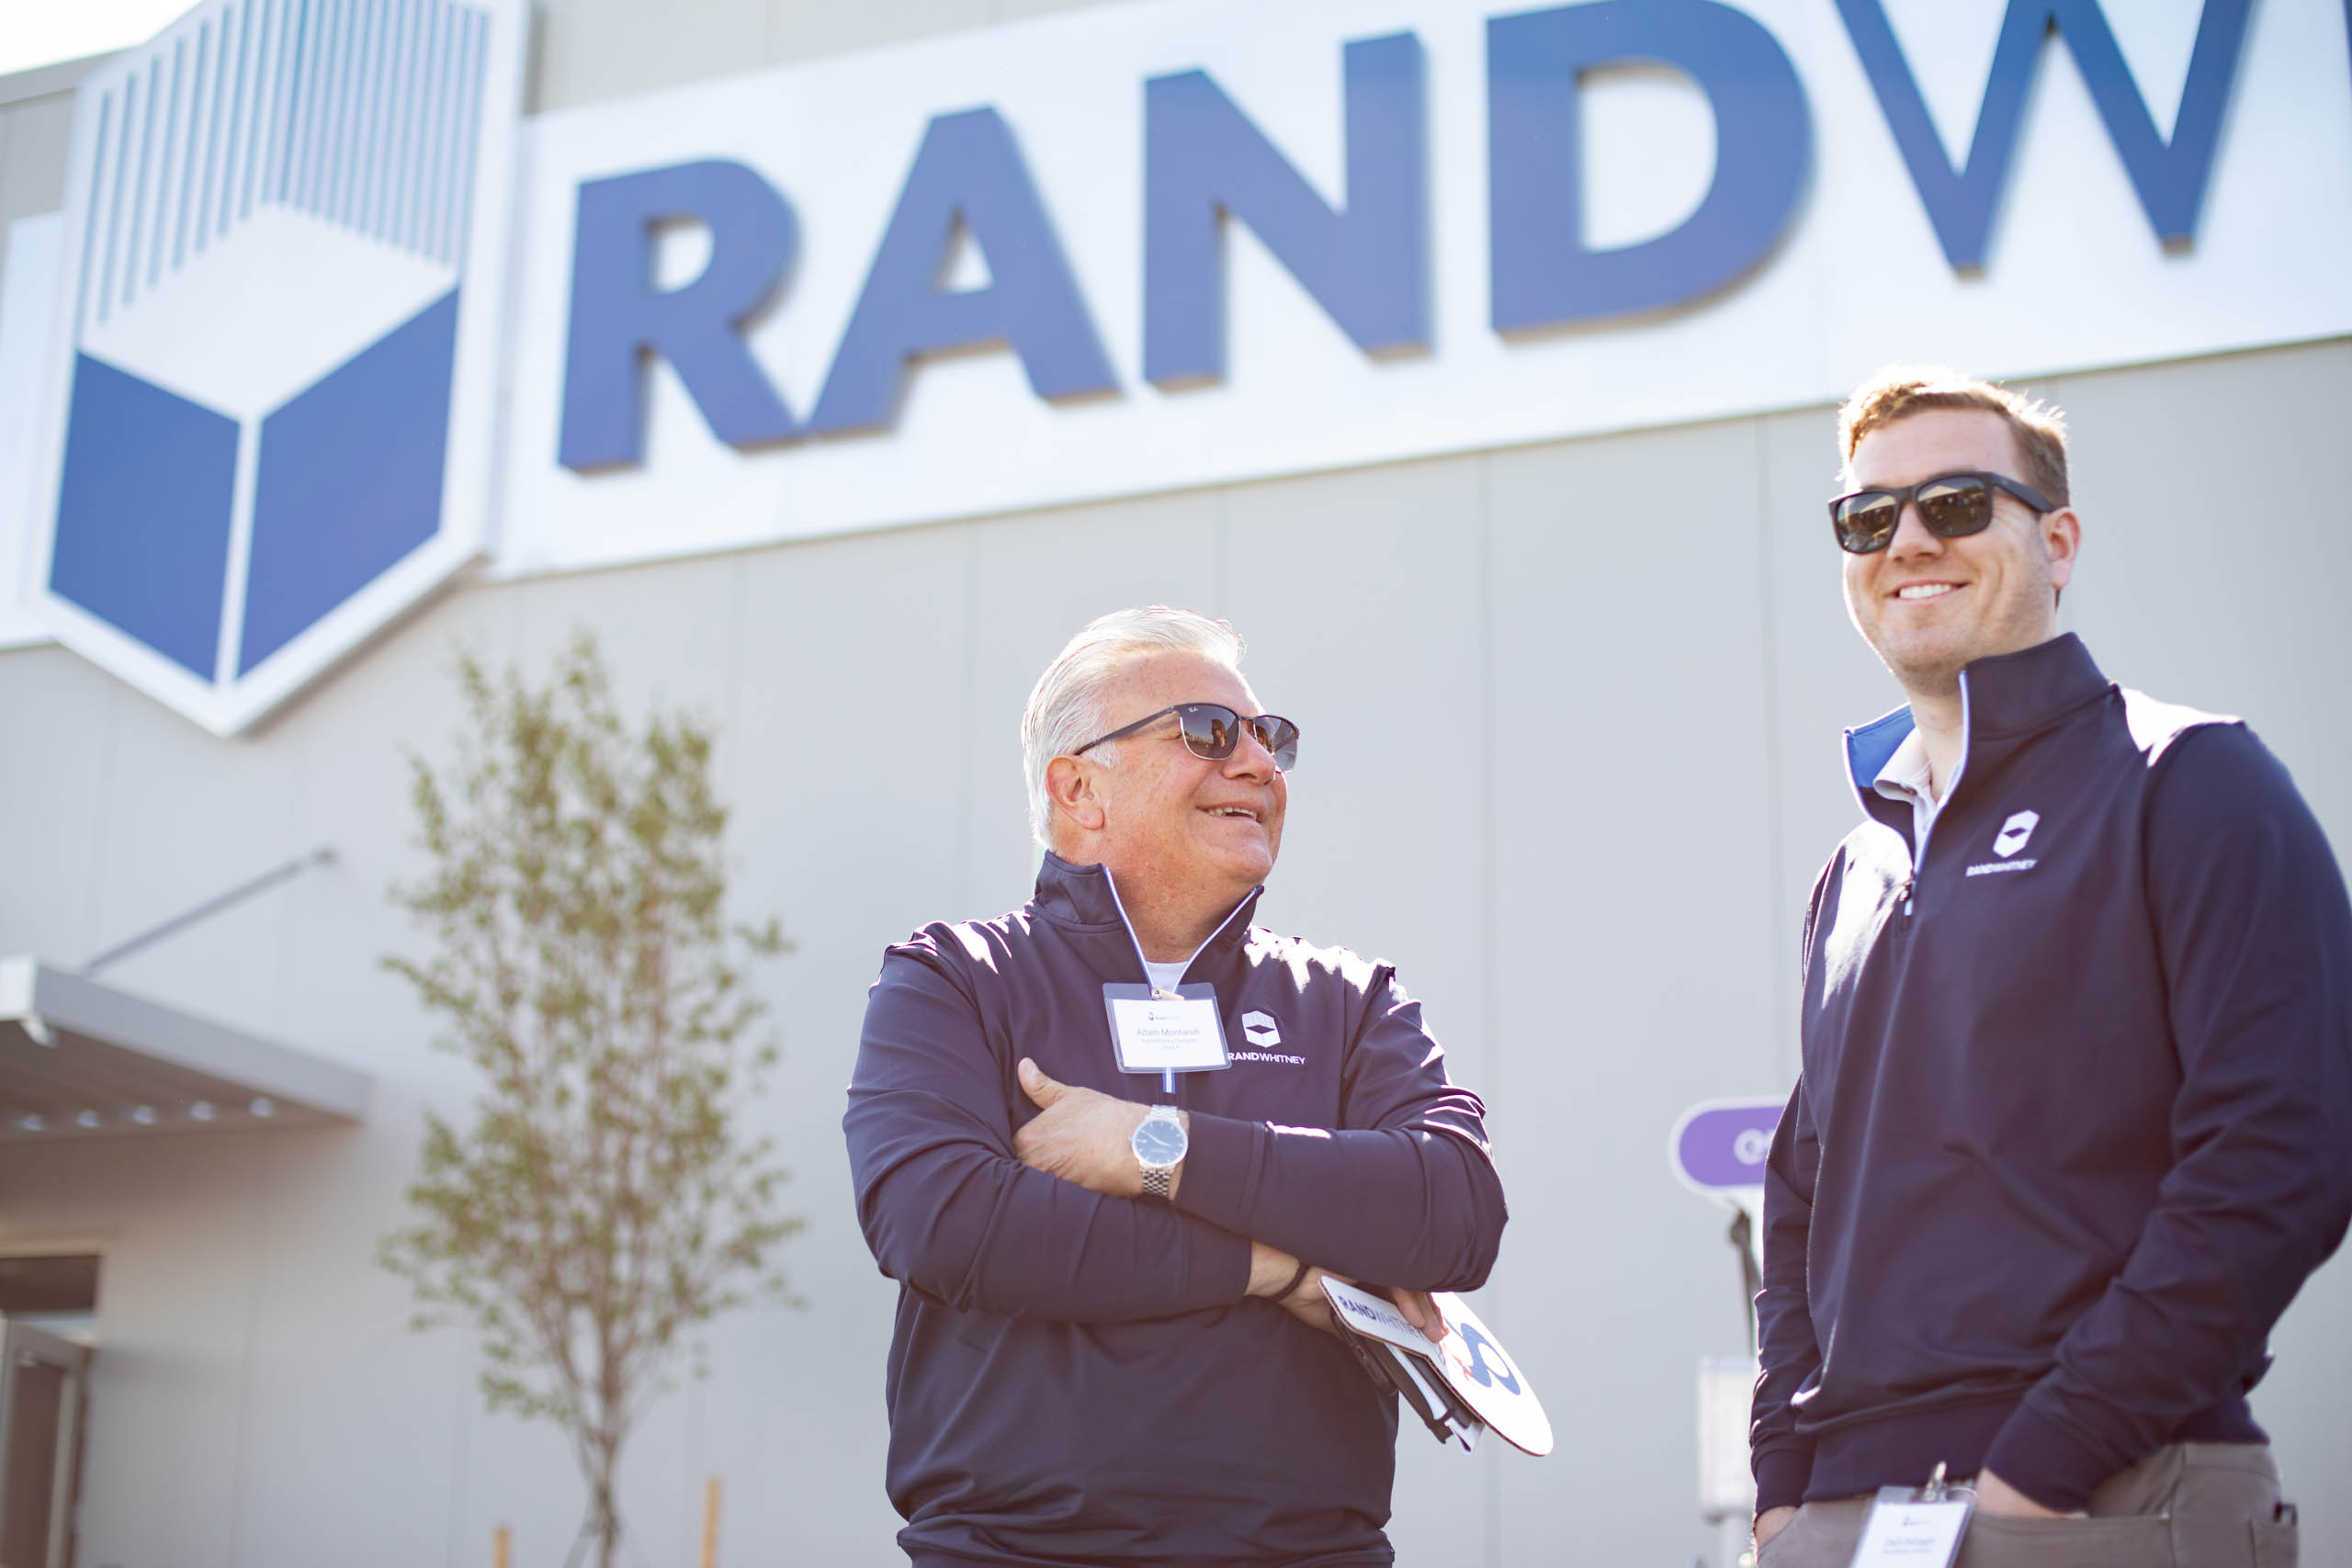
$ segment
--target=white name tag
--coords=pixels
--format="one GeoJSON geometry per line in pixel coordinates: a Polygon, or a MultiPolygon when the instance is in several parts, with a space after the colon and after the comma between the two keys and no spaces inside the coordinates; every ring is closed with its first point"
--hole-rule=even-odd
{"type": "Polygon", "coordinates": [[[1934,1501],[1921,1501],[1919,1494],[1905,1487],[1883,1487],[1871,1510],[1850,1568],[1949,1568],[1956,1558],[1973,1503],[1968,1495],[1944,1495],[1934,1501]]]}
{"type": "Polygon", "coordinates": [[[1103,987],[1118,1065],[1123,1073],[1159,1074],[1226,1069],[1230,1064],[1213,987],[1204,984],[1186,985],[1171,994],[1148,986],[1114,984],[1103,987]]]}

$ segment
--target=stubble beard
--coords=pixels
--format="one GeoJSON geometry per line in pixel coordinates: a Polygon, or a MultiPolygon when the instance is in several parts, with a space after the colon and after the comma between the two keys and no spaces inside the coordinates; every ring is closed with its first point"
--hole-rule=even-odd
{"type": "Polygon", "coordinates": [[[2046,570],[2039,572],[2006,603],[1996,606],[1988,617],[1958,636],[1913,651],[1895,645],[1872,644],[1883,663],[1909,697],[1955,701],[1960,694],[1960,672],[1975,661],[2034,647],[2058,635],[2052,588],[2046,570]]]}
{"type": "Polygon", "coordinates": [[[1960,672],[1970,660],[1969,655],[1946,653],[1909,659],[1893,650],[1880,649],[1882,663],[1911,699],[1957,699],[1960,692],[1960,672]]]}

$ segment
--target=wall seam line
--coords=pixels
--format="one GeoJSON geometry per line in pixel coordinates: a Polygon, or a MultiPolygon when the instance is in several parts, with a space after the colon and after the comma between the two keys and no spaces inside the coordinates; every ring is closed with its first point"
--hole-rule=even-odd
{"type": "MultiPolygon", "coordinates": [[[[1495,595],[1495,532],[1490,456],[1481,455],[1477,464],[1478,519],[1479,728],[1479,802],[1480,971],[1481,1011],[1487,1047],[1484,1094],[1498,1105],[1504,1076],[1497,951],[1498,931],[1497,722],[1499,710],[1498,642],[1495,595]]],[[[1490,1444],[1483,1476],[1487,1518],[1485,1559],[1488,1568],[1501,1568],[1503,1540],[1501,1471],[1490,1444]]],[[[1507,1292],[1490,1288],[1487,1305],[1498,1325],[1504,1321],[1507,1292]]]]}
{"type": "Polygon", "coordinates": [[[1766,776],[1768,908],[1773,941],[1772,998],[1775,1018],[1770,1045],[1772,1071],[1783,1080],[1793,1077],[1788,1055],[1794,1040],[1793,998],[1787,988],[1792,965],[1786,909],[1786,830],[1781,739],[1785,705],[1778,657],[1780,640],[1772,530],[1773,500],[1768,424],[1762,417],[1751,422],[1756,468],[1761,668],[1766,699],[1764,747],[1766,776]]]}

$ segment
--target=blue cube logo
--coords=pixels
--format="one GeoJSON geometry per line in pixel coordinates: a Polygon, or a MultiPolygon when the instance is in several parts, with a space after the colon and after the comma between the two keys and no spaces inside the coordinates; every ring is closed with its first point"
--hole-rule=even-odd
{"type": "Polygon", "coordinates": [[[51,424],[42,455],[50,518],[35,592],[60,640],[219,733],[235,733],[293,694],[482,551],[495,338],[487,280],[502,276],[517,77],[520,0],[211,0],[84,83],[77,104],[51,424]]]}

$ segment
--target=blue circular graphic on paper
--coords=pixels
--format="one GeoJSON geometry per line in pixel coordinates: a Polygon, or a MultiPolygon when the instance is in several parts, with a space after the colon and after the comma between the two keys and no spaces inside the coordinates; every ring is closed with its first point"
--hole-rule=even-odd
{"type": "Polygon", "coordinates": [[[1471,1355],[1466,1373],[1482,1387],[1502,1386],[1508,1393],[1518,1393],[1521,1390],[1519,1381],[1507,1358],[1475,1325],[1464,1324],[1458,1329],[1471,1355]],[[1489,1351],[1493,1353],[1495,1364],[1490,1365],[1487,1358],[1489,1351]]]}

